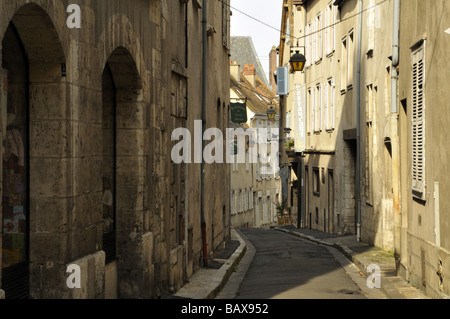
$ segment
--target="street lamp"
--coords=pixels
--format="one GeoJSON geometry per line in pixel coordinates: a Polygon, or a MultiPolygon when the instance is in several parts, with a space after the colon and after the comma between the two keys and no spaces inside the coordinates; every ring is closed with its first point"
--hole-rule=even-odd
{"type": "Polygon", "coordinates": [[[297,71],[303,71],[305,65],[306,59],[304,55],[299,53],[298,49],[295,54],[291,57],[290,62],[289,60],[292,69],[294,72],[297,71]]]}
{"type": "Polygon", "coordinates": [[[274,110],[273,106],[269,106],[271,107],[267,110],[267,113],[266,111],[269,120],[271,121],[275,120],[276,115],[276,111],[274,110]]]}

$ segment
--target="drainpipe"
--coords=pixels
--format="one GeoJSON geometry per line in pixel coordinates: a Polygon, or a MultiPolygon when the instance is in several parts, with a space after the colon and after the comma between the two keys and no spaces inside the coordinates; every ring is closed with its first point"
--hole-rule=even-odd
{"type": "Polygon", "coordinates": [[[360,81],[361,75],[361,64],[362,30],[362,15],[363,5],[362,0],[359,0],[359,20],[358,22],[359,26],[358,37],[357,60],[356,88],[356,117],[357,153],[356,173],[357,209],[357,241],[361,241],[361,191],[360,187],[361,183],[361,174],[360,169],[361,165],[360,142],[360,117],[361,95],[360,81]]]}
{"type": "Polygon", "coordinates": [[[401,246],[401,229],[400,200],[400,160],[398,128],[398,118],[399,120],[397,94],[398,96],[398,73],[397,68],[399,64],[399,39],[400,17],[400,0],[394,0],[393,7],[393,37],[392,50],[391,85],[391,132],[392,154],[392,174],[394,221],[394,252],[397,262],[401,246]]]}
{"type": "MultiPolygon", "coordinates": [[[[203,0],[202,13],[202,39],[203,43],[202,64],[202,130],[202,138],[204,134],[206,123],[206,107],[207,75],[207,0],[203,0]]],[[[208,254],[207,245],[206,228],[205,209],[204,205],[205,189],[205,164],[203,155],[202,153],[201,170],[201,229],[202,233],[203,255],[203,259],[204,267],[208,267],[208,254]]],[[[205,146],[205,142],[203,138],[202,139],[202,151],[205,146]]]]}
{"type": "MultiPolygon", "coordinates": [[[[300,175],[301,177],[299,183],[300,183],[301,199],[301,223],[300,228],[306,228],[306,212],[305,214],[306,208],[306,194],[303,180],[305,177],[303,173],[304,161],[304,150],[300,156],[300,175]]],[[[303,74],[304,86],[304,98],[302,102],[305,104],[305,113],[303,114],[305,119],[305,125],[306,123],[306,118],[305,116],[307,107],[306,103],[307,93],[307,80],[306,69],[303,74]]],[[[304,29],[306,32],[307,26],[307,14],[306,3],[304,6],[304,29]]],[[[303,41],[304,53],[306,57],[306,39],[304,36],[303,41]]],[[[306,124],[305,127],[305,146],[307,145],[306,142],[306,124]]]]}

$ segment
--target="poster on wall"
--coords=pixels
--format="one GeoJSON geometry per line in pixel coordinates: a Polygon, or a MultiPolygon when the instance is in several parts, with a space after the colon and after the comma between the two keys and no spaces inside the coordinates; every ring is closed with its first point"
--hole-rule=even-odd
{"type": "Polygon", "coordinates": [[[3,222],[3,233],[6,234],[14,234],[19,232],[19,225],[18,220],[14,219],[4,219],[3,222]]]}

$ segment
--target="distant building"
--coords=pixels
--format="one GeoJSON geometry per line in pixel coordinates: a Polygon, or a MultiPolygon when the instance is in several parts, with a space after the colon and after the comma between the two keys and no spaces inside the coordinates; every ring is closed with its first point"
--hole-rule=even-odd
{"type": "Polygon", "coordinates": [[[231,36],[230,53],[230,60],[238,63],[239,65],[243,66],[246,64],[254,64],[256,74],[266,86],[270,85],[264,70],[259,59],[256,51],[251,37],[247,36],[231,36]]]}
{"type": "MultiPolygon", "coordinates": [[[[258,227],[269,226],[277,221],[276,204],[279,200],[280,186],[280,179],[278,174],[264,174],[263,167],[267,165],[258,157],[256,163],[252,163],[249,156],[249,143],[246,143],[244,149],[238,146],[236,154],[240,152],[245,152],[246,163],[231,163],[230,174],[231,178],[230,182],[231,186],[230,196],[231,200],[231,226],[236,227],[258,227]]],[[[236,102],[246,103],[248,121],[239,126],[231,123],[236,128],[241,127],[245,130],[267,129],[270,134],[270,129],[278,129],[278,114],[273,122],[268,120],[267,111],[271,106],[278,112],[278,99],[256,74],[253,64],[245,64],[241,72],[238,62],[232,62],[230,66],[231,79],[230,94],[231,103],[236,102]]],[[[271,151],[269,137],[264,141],[258,136],[258,144],[266,143],[268,159],[275,155],[271,151]]]]}

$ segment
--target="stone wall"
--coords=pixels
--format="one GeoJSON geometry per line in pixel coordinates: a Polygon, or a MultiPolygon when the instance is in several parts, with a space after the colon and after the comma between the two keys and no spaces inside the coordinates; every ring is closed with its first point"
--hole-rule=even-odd
{"type": "MultiPolygon", "coordinates": [[[[23,84],[18,92],[27,104],[30,139],[28,149],[29,191],[29,244],[30,298],[104,298],[108,278],[117,278],[117,295],[121,298],[156,298],[180,287],[199,266],[202,247],[199,216],[199,165],[171,165],[171,133],[174,128],[187,127],[201,116],[201,59],[198,54],[201,45],[201,10],[195,2],[136,1],[80,2],[82,28],[69,29],[66,23],[68,15],[62,2],[13,0],[0,2],[0,34],[7,34],[8,22],[12,21],[12,38],[4,37],[0,53],[3,64],[12,53],[11,63],[16,70],[27,69],[31,85],[23,84]],[[114,88],[115,128],[115,151],[116,267],[111,267],[112,275],[105,278],[105,265],[102,239],[104,226],[103,209],[104,188],[102,170],[113,157],[102,152],[103,144],[114,142],[104,136],[102,97],[107,87],[101,86],[105,68],[110,71],[114,88]],[[68,264],[80,264],[82,275],[82,290],[71,290],[65,285],[68,264]],[[12,52],[14,37],[21,42],[26,58],[12,52]]],[[[229,238],[227,169],[225,163],[206,168],[207,250],[212,253],[229,238]]],[[[228,102],[229,90],[228,50],[223,44],[221,33],[208,38],[208,105],[215,105],[208,113],[208,125],[218,118],[227,124],[228,108],[225,102],[216,110],[217,99],[228,102]]],[[[208,22],[221,31],[223,5],[219,3],[209,6],[208,22]]]]}

